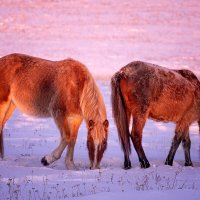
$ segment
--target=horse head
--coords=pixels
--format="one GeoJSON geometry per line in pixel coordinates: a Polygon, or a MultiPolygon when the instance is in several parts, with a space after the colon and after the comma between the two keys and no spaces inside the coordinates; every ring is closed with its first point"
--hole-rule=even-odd
{"type": "Polygon", "coordinates": [[[89,154],[90,162],[90,169],[100,168],[100,163],[103,156],[105,149],[106,151],[107,144],[108,128],[109,124],[108,120],[106,120],[103,122],[98,122],[100,121],[94,122],[93,120],[89,120],[88,125],[88,136],[87,145],[89,154]]]}

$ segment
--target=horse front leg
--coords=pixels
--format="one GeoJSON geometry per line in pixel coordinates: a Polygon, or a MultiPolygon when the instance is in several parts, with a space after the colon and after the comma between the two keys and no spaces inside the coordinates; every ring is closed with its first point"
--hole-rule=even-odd
{"type": "Polygon", "coordinates": [[[61,113],[63,112],[58,112],[54,111],[53,113],[53,117],[56,124],[60,131],[61,136],[61,140],[59,145],[58,146],[55,150],[53,150],[51,154],[45,156],[41,159],[41,163],[46,166],[52,163],[60,158],[69,141],[69,128],[68,128],[65,114],[61,113]]]}
{"type": "Polygon", "coordinates": [[[142,168],[146,168],[150,167],[149,161],[147,159],[142,146],[142,134],[145,123],[145,118],[134,118],[133,121],[133,127],[131,133],[131,138],[136,151],[138,155],[139,160],[141,167],[142,168]]]}
{"type": "Polygon", "coordinates": [[[70,137],[68,145],[67,153],[65,161],[67,169],[75,169],[74,158],[73,160],[74,153],[74,149],[78,133],[78,130],[83,119],[81,116],[77,115],[76,116],[70,117],[69,117],[67,121],[68,121],[68,125],[70,130],[70,137]]]}
{"type": "Polygon", "coordinates": [[[41,163],[45,166],[49,165],[60,158],[67,144],[67,142],[65,140],[61,139],[59,146],[49,155],[44,156],[41,160],[41,163]]]}
{"type": "Polygon", "coordinates": [[[174,157],[178,147],[179,147],[180,143],[182,139],[183,138],[179,135],[175,135],[172,141],[171,147],[165,162],[165,165],[169,165],[172,166],[173,164],[174,157]]]}
{"type": "Polygon", "coordinates": [[[177,125],[176,127],[175,134],[174,138],[173,138],[170,150],[166,159],[165,164],[168,165],[172,166],[173,164],[174,157],[177,150],[182,140],[183,136],[183,131],[180,125],[177,125]]]}
{"type": "Polygon", "coordinates": [[[129,155],[124,154],[124,169],[126,170],[131,168],[132,167],[131,162],[129,156],[129,155]]]}
{"type": "Polygon", "coordinates": [[[185,166],[193,166],[191,159],[190,153],[191,141],[189,135],[189,126],[184,132],[184,134],[182,140],[182,144],[185,156],[185,166]]]}
{"type": "Polygon", "coordinates": [[[182,140],[183,150],[184,148],[185,160],[185,166],[193,166],[193,164],[191,160],[190,152],[191,142],[191,141],[189,137],[187,138],[182,140]]]}
{"type": "Polygon", "coordinates": [[[51,154],[46,156],[42,158],[41,162],[45,165],[48,165],[52,163],[60,158],[66,146],[68,146],[66,160],[65,158],[66,168],[69,169],[74,169],[75,167],[73,160],[73,158],[74,148],[77,136],[78,130],[79,127],[82,121],[82,117],[74,115],[69,117],[61,114],[62,113],[59,113],[60,115],[55,115],[54,119],[60,131],[61,135],[61,141],[59,145],[51,154]]]}

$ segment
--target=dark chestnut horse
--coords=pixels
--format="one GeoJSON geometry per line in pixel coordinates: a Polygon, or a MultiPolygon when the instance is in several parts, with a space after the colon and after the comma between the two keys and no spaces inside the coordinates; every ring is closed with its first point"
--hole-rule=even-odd
{"type": "Polygon", "coordinates": [[[132,141],[139,158],[140,163],[142,168],[148,168],[150,165],[145,155],[142,145],[142,134],[145,123],[148,118],[151,118],[158,121],[169,122],[173,122],[176,124],[175,135],[172,142],[171,148],[167,157],[165,164],[172,165],[176,151],[181,141],[182,141],[185,157],[185,166],[192,166],[192,162],[190,156],[190,149],[191,143],[189,135],[189,127],[192,122],[199,121],[200,117],[200,83],[196,76],[189,70],[171,70],[163,67],[143,62],[137,61],[129,64],[124,67],[112,77],[111,83],[112,91],[112,105],[113,115],[118,131],[118,133],[122,148],[124,152],[124,168],[127,169],[131,168],[131,163],[129,157],[131,152],[130,141],[130,137],[132,141]],[[133,116],[133,124],[131,134],[129,132],[130,117],[133,116]]]}
{"type": "Polygon", "coordinates": [[[60,61],[51,61],[20,54],[13,54],[0,58],[0,154],[2,158],[4,154],[3,147],[3,132],[2,132],[4,125],[15,109],[17,107],[23,112],[29,115],[37,117],[52,117],[60,130],[61,140],[59,145],[51,154],[44,157],[41,161],[44,165],[50,164],[59,159],[66,146],[68,147],[66,158],[66,166],[70,169],[74,168],[73,156],[74,148],[80,124],[85,119],[88,129],[87,147],[88,146],[91,168],[98,168],[107,145],[108,123],[106,115],[106,111],[102,96],[99,91],[88,69],[81,63],[72,59],[68,59],[60,61]]]}

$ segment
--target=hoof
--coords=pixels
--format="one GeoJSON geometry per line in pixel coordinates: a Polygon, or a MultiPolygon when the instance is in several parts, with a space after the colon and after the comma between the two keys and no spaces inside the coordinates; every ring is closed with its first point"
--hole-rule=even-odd
{"type": "Polygon", "coordinates": [[[173,161],[166,160],[165,162],[165,166],[166,165],[172,166],[173,165],[173,161]]]}
{"type": "Polygon", "coordinates": [[[124,169],[127,170],[132,168],[131,163],[130,161],[125,161],[124,164],[124,169]]]}
{"type": "Polygon", "coordinates": [[[145,169],[150,167],[150,165],[148,161],[143,160],[141,161],[140,162],[141,168],[144,168],[145,169]]]}
{"type": "MultiPolygon", "coordinates": [[[[99,171],[100,167],[91,167],[90,165],[89,169],[91,170],[95,170],[98,169],[99,171]]],[[[75,169],[76,169],[76,168],[75,167],[75,169]]]]}
{"type": "Polygon", "coordinates": [[[46,158],[47,157],[43,157],[41,160],[41,162],[44,166],[48,166],[49,164],[46,158]]]}
{"type": "Polygon", "coordinates": [[[124,169],[127,170],[132,168],[132,166],[130,165],[128,166],[124,166],[124,169]]]}
{"type": "Polygon", "coordinates": [[[185,166],[192,166],[193,168],[193,163],[191,162],[187,162],[186,161],[185,166]]]}
{"type": "Polygon", "coordinates": [[[3,161],[4,158],[4,154],[2,153],[0,153],[0,157],[3,161]]]}
{"type": "Polygon", "coordinates": [[[66,169],[69,170],[76,170],[76,167],[74,163],[66,163],[66,169]]]}

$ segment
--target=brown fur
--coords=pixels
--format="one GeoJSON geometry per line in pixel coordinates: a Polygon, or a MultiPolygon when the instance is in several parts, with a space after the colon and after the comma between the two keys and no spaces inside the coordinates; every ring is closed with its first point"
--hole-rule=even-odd
{"type": "MultiPolygon", "coordinates": [[[[78,129],[84,117],[87,125],[91,119],[94,123],[94,126],[88,132],[94,141],[100,145],[107,139],[107,127],[103,124],[107,120],[105,106],[101,95],[90,73],[84,65],[79,62],[72,59],[68,59],[60,61],[52,61],[21,54],[11,54],[0,59],[0,118],[1,132],[4,125],[16,107],[17,107],[23,112],[32,116],[39,117],[53,117],[61,133],[61,145],[47,158],[47,157],[42,160],[43,163],[49,164],[47,159],[52,160],[49,162],[54,162],[54,157],[58,159],[63,148],[68,144],[68,154],[67,158],[70,163],[73,159],[73,150],[77,135],[78,129]]],[[[3,157],[3,146],[1,145],[0,153],[3,157]]],[[[3,137],[1,133],[1,144],[3,141],[3,137]]],[[[90,148],[88,152],[92,152],[90,148]]],[[[94,163],[92,159],[90,163],[94,163]]],[[[101,150],[104,152],[105,148],[101,150]]]]}
{"type": "MultiPolygon", "coordinates": [[[[200,87],[200,83],[198,79],[194,73],[189,70],[183,69],[181,70],[173,70],[177,72],[187,79],[191,82],[198,87],[200,87]]],[[[198,121],[199,131],[200,134],[200,121],[198,121]]]]}
{"type": "MultiPolygon", "coordinates": [[[[176,133],[170,152],[166,161],[166,164],[172,164],[175,153],[181,140],[182,141],[185,153],[186,161],[186,165],[192,165],[189,152],[190,144],[189,133],[189,127],[191,123],[200,119],[200,83],[196,76],[190,70],[172,70],[155,65],[138,61],[131,63],[124,67],[112,77],[112,100],[113,114],[118,130],[119,135],[125,156],[125,163],[129,162],[130,147],[129,132],[130,114],[133,118],[133,126],[131,134],[131,138],[137,152],[141,166],[145,168],[150,166],[144,152],[141,144],[142,138],[142,133],[146,120],[149,118],[159,121],[170,122],[174,122],[176,125],[176,133]]],[[[125,168],[129,168],[131,166],[125,166],[125,168]]]]}

